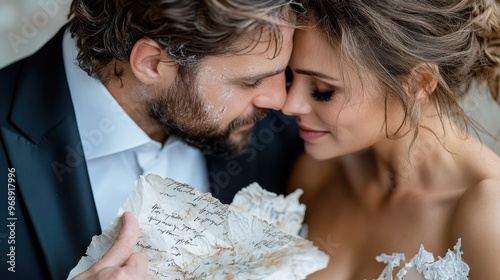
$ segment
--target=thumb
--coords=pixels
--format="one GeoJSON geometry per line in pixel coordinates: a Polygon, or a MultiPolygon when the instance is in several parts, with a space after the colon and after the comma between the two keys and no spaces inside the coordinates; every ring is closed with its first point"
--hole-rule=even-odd
{"type": "Polygon", "coordinates": [[[122,216],[122,226],[118,236],[113,244],[109,250],[99,261],[95,263],[93,268],[96,272],[104,268],[109,267],[122,266],[127,260],[133,252],[134,247],[137,242],[139,234],[139,224],[137,220],[132,213],[128,212],[124,212],[122,216]]]}

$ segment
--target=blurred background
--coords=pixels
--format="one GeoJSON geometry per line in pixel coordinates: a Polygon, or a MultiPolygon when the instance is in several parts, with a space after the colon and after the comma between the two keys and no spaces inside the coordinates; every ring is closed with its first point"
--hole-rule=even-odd
{"type": "MultiPolygon", "coordinates": [[[[0,68],[5,66],[36,51],[62,27],[66,21],[71,0],[0,0],[0,68]]],[[[476,85],[468,96],[462,103],[468,114],[480,124],[494,136],[500,139],[500,106],[491,99],[484,85],[476,85]]],[[[491,148],[498,154],[500,154],[500,142],[480,132],[479,135],[481,141],[491,148]]]]}
{"type": "Polygon", "coordinates": [[[12,62],[28,55],[40,48],[45,42],[53,36],[66,21],[71,0],[0,0],[0,68],[12,62]]]}

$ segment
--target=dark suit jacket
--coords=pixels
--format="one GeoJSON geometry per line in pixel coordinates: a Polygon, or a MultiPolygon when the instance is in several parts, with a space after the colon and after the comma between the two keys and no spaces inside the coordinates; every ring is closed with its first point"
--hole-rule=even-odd
{"type": "MultiPolygon", "coordinates": [[[[3,224],[0,231],[0,279],[66,279],[70,270],[84,253],[93,236],[101,232],[91,190],[88,174],[62,60],[62,43],[64,29],[33,55],[8,66],[0,70],[0,171],[3,188],[0,192],[1,220],[3,224]],[[15,205],[8,213],[8,174],[11,167],[15,169],[15,205]],[[8,270],[14,262],[7,263],[15,260],[15,273],[8,270]]],[[[265,120],[257,124],[251,146],[242,156],[229,160],[212,157],[206,157],[212,193],[223,202],[228,203],[239,189],[255,181],[274,192],[283,193],[288,171],[295,156],[300,152],[303,144],[298,140],[294,120],[273,111],[265,120]]]]}

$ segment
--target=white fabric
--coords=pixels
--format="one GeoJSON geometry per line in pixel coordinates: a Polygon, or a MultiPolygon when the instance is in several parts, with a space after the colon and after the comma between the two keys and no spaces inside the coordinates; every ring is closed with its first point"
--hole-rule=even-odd
{"type": "MultiPolygon", "coordinates": [[[[452,250],[448,250],[444,258],[439,257],[438,260],[435,260],[433,254],[425,250],[422,244],[417,255],[415,256],[399,270],[396,276],[398,280],[404,279],[412,273],[411,279],[416,279],[416,275],[420,275],[419,279],[432,280],[464,280],[468,279],[469,271],[469,267],[462,258],[462,252],[460,251],[461,243],[461,239],[458,239],[457,243],[452,250]]],[[[392,274],[394,269],[400,266],[400,262],[405,260],[404,254],[395,253],[391,255],[383,254],[376,257],[377,262],[388,264],[377,280],[393,280],[392,274]]]]}
{"type": "Polygon", "coordinates": [[[87,165],[94,198],[100,223],[102,229],[107,228],[112,219],[116,217],[118,210],[124,203],[134,187],[135,181],[142,175],[154,173],[164,177],[169,177],[177,181],[189,184],[202,192],[209,192],[208,176],[204,156],[200,151],[188,145],[180,139],[171,136],[164,145],[151,139],[126,113],[101,82],[87,75],[76,63],[77,49],[75,41],[67,32],[63,40],[63,57],[66,74],[87,165]]]}

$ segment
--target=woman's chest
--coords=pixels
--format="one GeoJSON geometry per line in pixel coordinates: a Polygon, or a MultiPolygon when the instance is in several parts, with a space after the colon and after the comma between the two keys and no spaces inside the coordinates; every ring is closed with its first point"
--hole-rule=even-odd
{"type": "Polygon", "coordinates": [[[454,244],[450,239],[448,230],[451,211],[444,209],[418,209],[418,205],[409,205],[395,209],[386,209],[382,211],[369,211],[363,210],[352,203],[343,202],[334,200],[327,204],[320,203],[308,209],[309,214],[306,221],[309,230],[308,239],[330,256],[330,262],[328,268],[313,275],[309,279],[376,279],[387,265],[377,261],[375,257],[385,254],[401,253],[405,255],[407,261],[418,253],[421,244],[436,256],[444,256],[448,248],[452,248],[454,244]]]}

